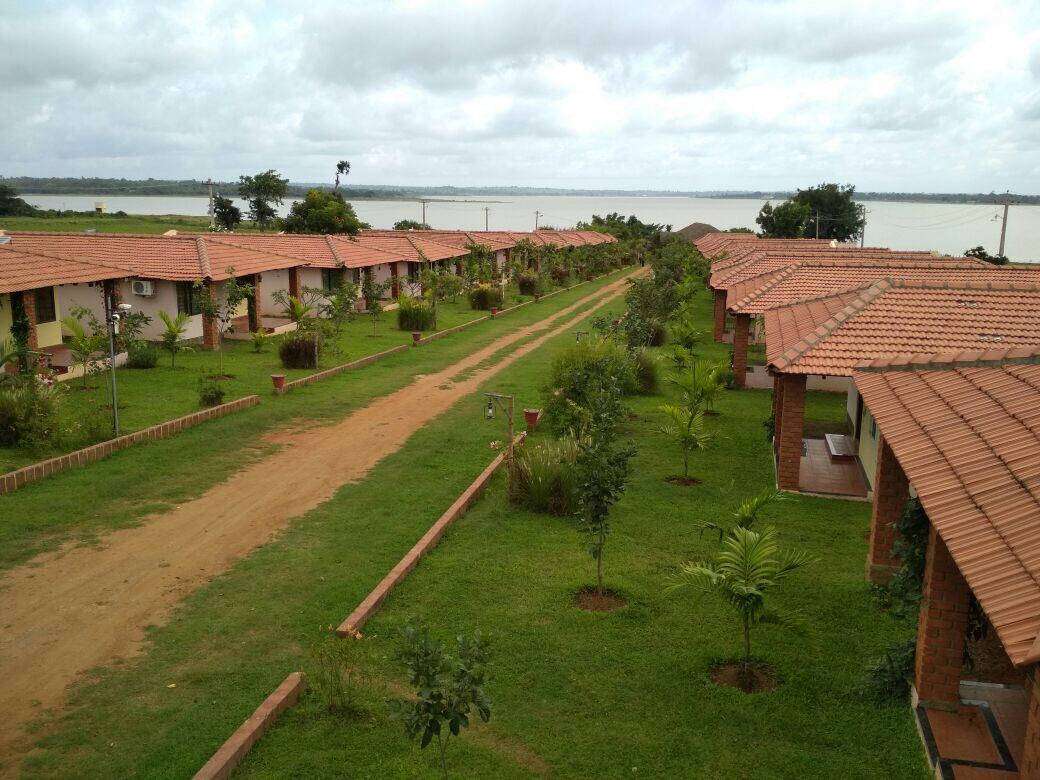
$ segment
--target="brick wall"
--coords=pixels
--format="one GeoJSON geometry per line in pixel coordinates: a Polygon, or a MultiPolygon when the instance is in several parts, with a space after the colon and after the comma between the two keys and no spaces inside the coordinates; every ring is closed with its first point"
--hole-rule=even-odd
{"type": "MultiPolygon", "coordinates": [[[[203,333],[203,344],[206,349],[217,349],[219,338],[218,325],[216,319],[203,315],[202,319],[203,333]]],[[[215,297],[219,294],[216,286],[212,281],[207,281],[205,285],[207,293],[215,297]]]]}
{"type": "Polygon", "coordinates": [[[895,525],[905,510],[909,495],[909,481],[890,447],[882,435],[879,442],[874,487],[874,497],[866,573],[869,581],[876,584],[886,584],[898,568],[901,561],[891,551],[898,534],[895,525]]]}
{"type": "Polygon", "coordinates": [[[777,469],[778,486],[782,489],[791,490],[798,490],[800,485],[800,469],[802,453],[806,376],[795,374],[777,374],[777,381],[780,391],[776,429],[777,469]]]}
{"type": "Polygon", "coordinates": [[[295,267],[288,269],[289,284],[289,295],[294,297],[299,298],[301,293],[301,286],[300,271],[299,267],[295,267]]]}
{"type": "Polygon", "coordinates": [[[932,525],[929,531],[928,546],[919,620],[915,664],[915,686],[919,700],[926,706],[944,709],[956,709],[959,703],[959,690],[970,600],[970,590],[941,537],[932,525]]]}
{"type": "Polygon", "coordinates": [[[734,384],[737,388],[744,388],[746,384],[746,376],[750,322],[750,315],[736,314],[734,318],[732,365],[734,384]]]}
{"type": "Polygon", "coordinates": [[[713,334],[715,342],[722,342],[725,331],[726,309],[726,290],[714,290],[714,325],[713,334]]]}
{"type": "Polygon", "coordinates": [[[1029,700],[1026,728],[1020,771],[1022,778],[1040,778],[1040,667],[1034,665],[1028,670],[1025,680],[1026,690],[1029,700]]]}
{"type": "Polygon", "coordinates": [[[255,406],[260,402],[259,396],[252,395],[221,405],[212,407],[147,428],[60,456],[36,463],[15,471],[0,475],[0,495],[12,492],[25,485],[39,481],[59,472],[93,463],[121,450],[142,442],[163,439],[173,434],[204,422],[255,406]]]}

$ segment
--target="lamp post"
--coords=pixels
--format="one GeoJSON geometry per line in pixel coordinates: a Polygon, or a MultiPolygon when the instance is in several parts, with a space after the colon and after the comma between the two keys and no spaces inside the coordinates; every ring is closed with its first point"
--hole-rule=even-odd
{"type": "Polygon", "coordinates": [[[514,429],[514,397],[511,395],[505,395],[493,393],[485,393],[487,400],[485,411],[485,419],[489,421],[495,419],[496,407],[500,409],[508,415],[508,437],[507,458],[511,467],[513,459],[514,429]]]}
{"type": "Polygon", "coordinates": [[[120,435],[120,429],[118,411],[118,401],[116,371],[115,337],[119,334],[119,323],[122,315],[128,314],[132,308],[130,304],[122,303],[114,305],[114,297],[111,292],[106,295],[106,318],[108,327],[110,366],[110,379],[114,437],[120,435]]]}

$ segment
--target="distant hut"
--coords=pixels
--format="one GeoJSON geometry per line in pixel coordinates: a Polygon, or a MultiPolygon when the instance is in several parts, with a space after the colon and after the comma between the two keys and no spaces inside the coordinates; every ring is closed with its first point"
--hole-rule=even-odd
{"type": "Polygon", "coordinates": [[[695,222],[677,231],[678,234],[688,241],[692,242],[709,233],[720,232],[718,228],[706,223],[695,222]]]}

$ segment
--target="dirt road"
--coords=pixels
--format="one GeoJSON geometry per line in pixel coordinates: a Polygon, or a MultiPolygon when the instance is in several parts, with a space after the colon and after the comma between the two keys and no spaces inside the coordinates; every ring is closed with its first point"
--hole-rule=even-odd
{"type": "Polygon", "coordinates": [[[460,398],[560,332],[572,327],[589,313],[575,311],[595,300],[592,309],[603,307],[623,292],[626,282],[623,278],[534,324],[509,333],[439,372],[415,378],[410,384],[369,404],[334,425],[278,435],[279,451],[239,471],[204,494],[168,512],[147,518],[141,525],[109,533],[98,547],[77,547],[43,555],[0,579],[0,755],[9,755],[24,738],[20,725],[44,708],[61,705],[66,687],[86,670],[140,651],[145,625],[162,624],[180,600],[310,510],[331,498],[339,487],[362,478],[378,461],[399,449],[414,432],[457,403],[460,398]],[[536,337],[487,366],[479,366],[496,353],[538,333],[536,337]]]}

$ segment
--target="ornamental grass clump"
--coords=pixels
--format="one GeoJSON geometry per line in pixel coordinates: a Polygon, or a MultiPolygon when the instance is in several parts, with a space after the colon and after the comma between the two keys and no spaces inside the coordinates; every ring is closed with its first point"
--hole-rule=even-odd
{"type": "Polygon", "coordinates": [[[411,332],[430,330],[435,327],[435,316],[432,304],[424,300],[408,296],[401,296],[398,300],[397,321],[399,330],[411,332]]]}
{"type": "Polygon", "coordinates": [[[314,333],[297,331],[288,333],[284,336],[279,347],[279,354],[283,367],[288,369],[297,368],[317,368],[317,340],[314,333]]]}
{"type": "Polygon", "coordinates": [[[487,284],[481,283],[473,286],[468,293],[468,298],[471,309],[478,310],[489,310],[494,307],[497,308],[502,306],[503,296],[501,288],[487,284]]]}
{"type": "Polygon", "coordinates": [[[525,271],[518,276],[517,281],[519,292],[524,295],[532,295],[540,291],[540,280],[537,272],[531,271],[525,271]]]}
{"type": "Polygon", "coordinates": [[[571,435],[561,439],[540,444],[526,445],[516,450],[510,487],[510,501],[529,510],[559,516],[573,517],[578,510],[577,442],[571,435]]]}

